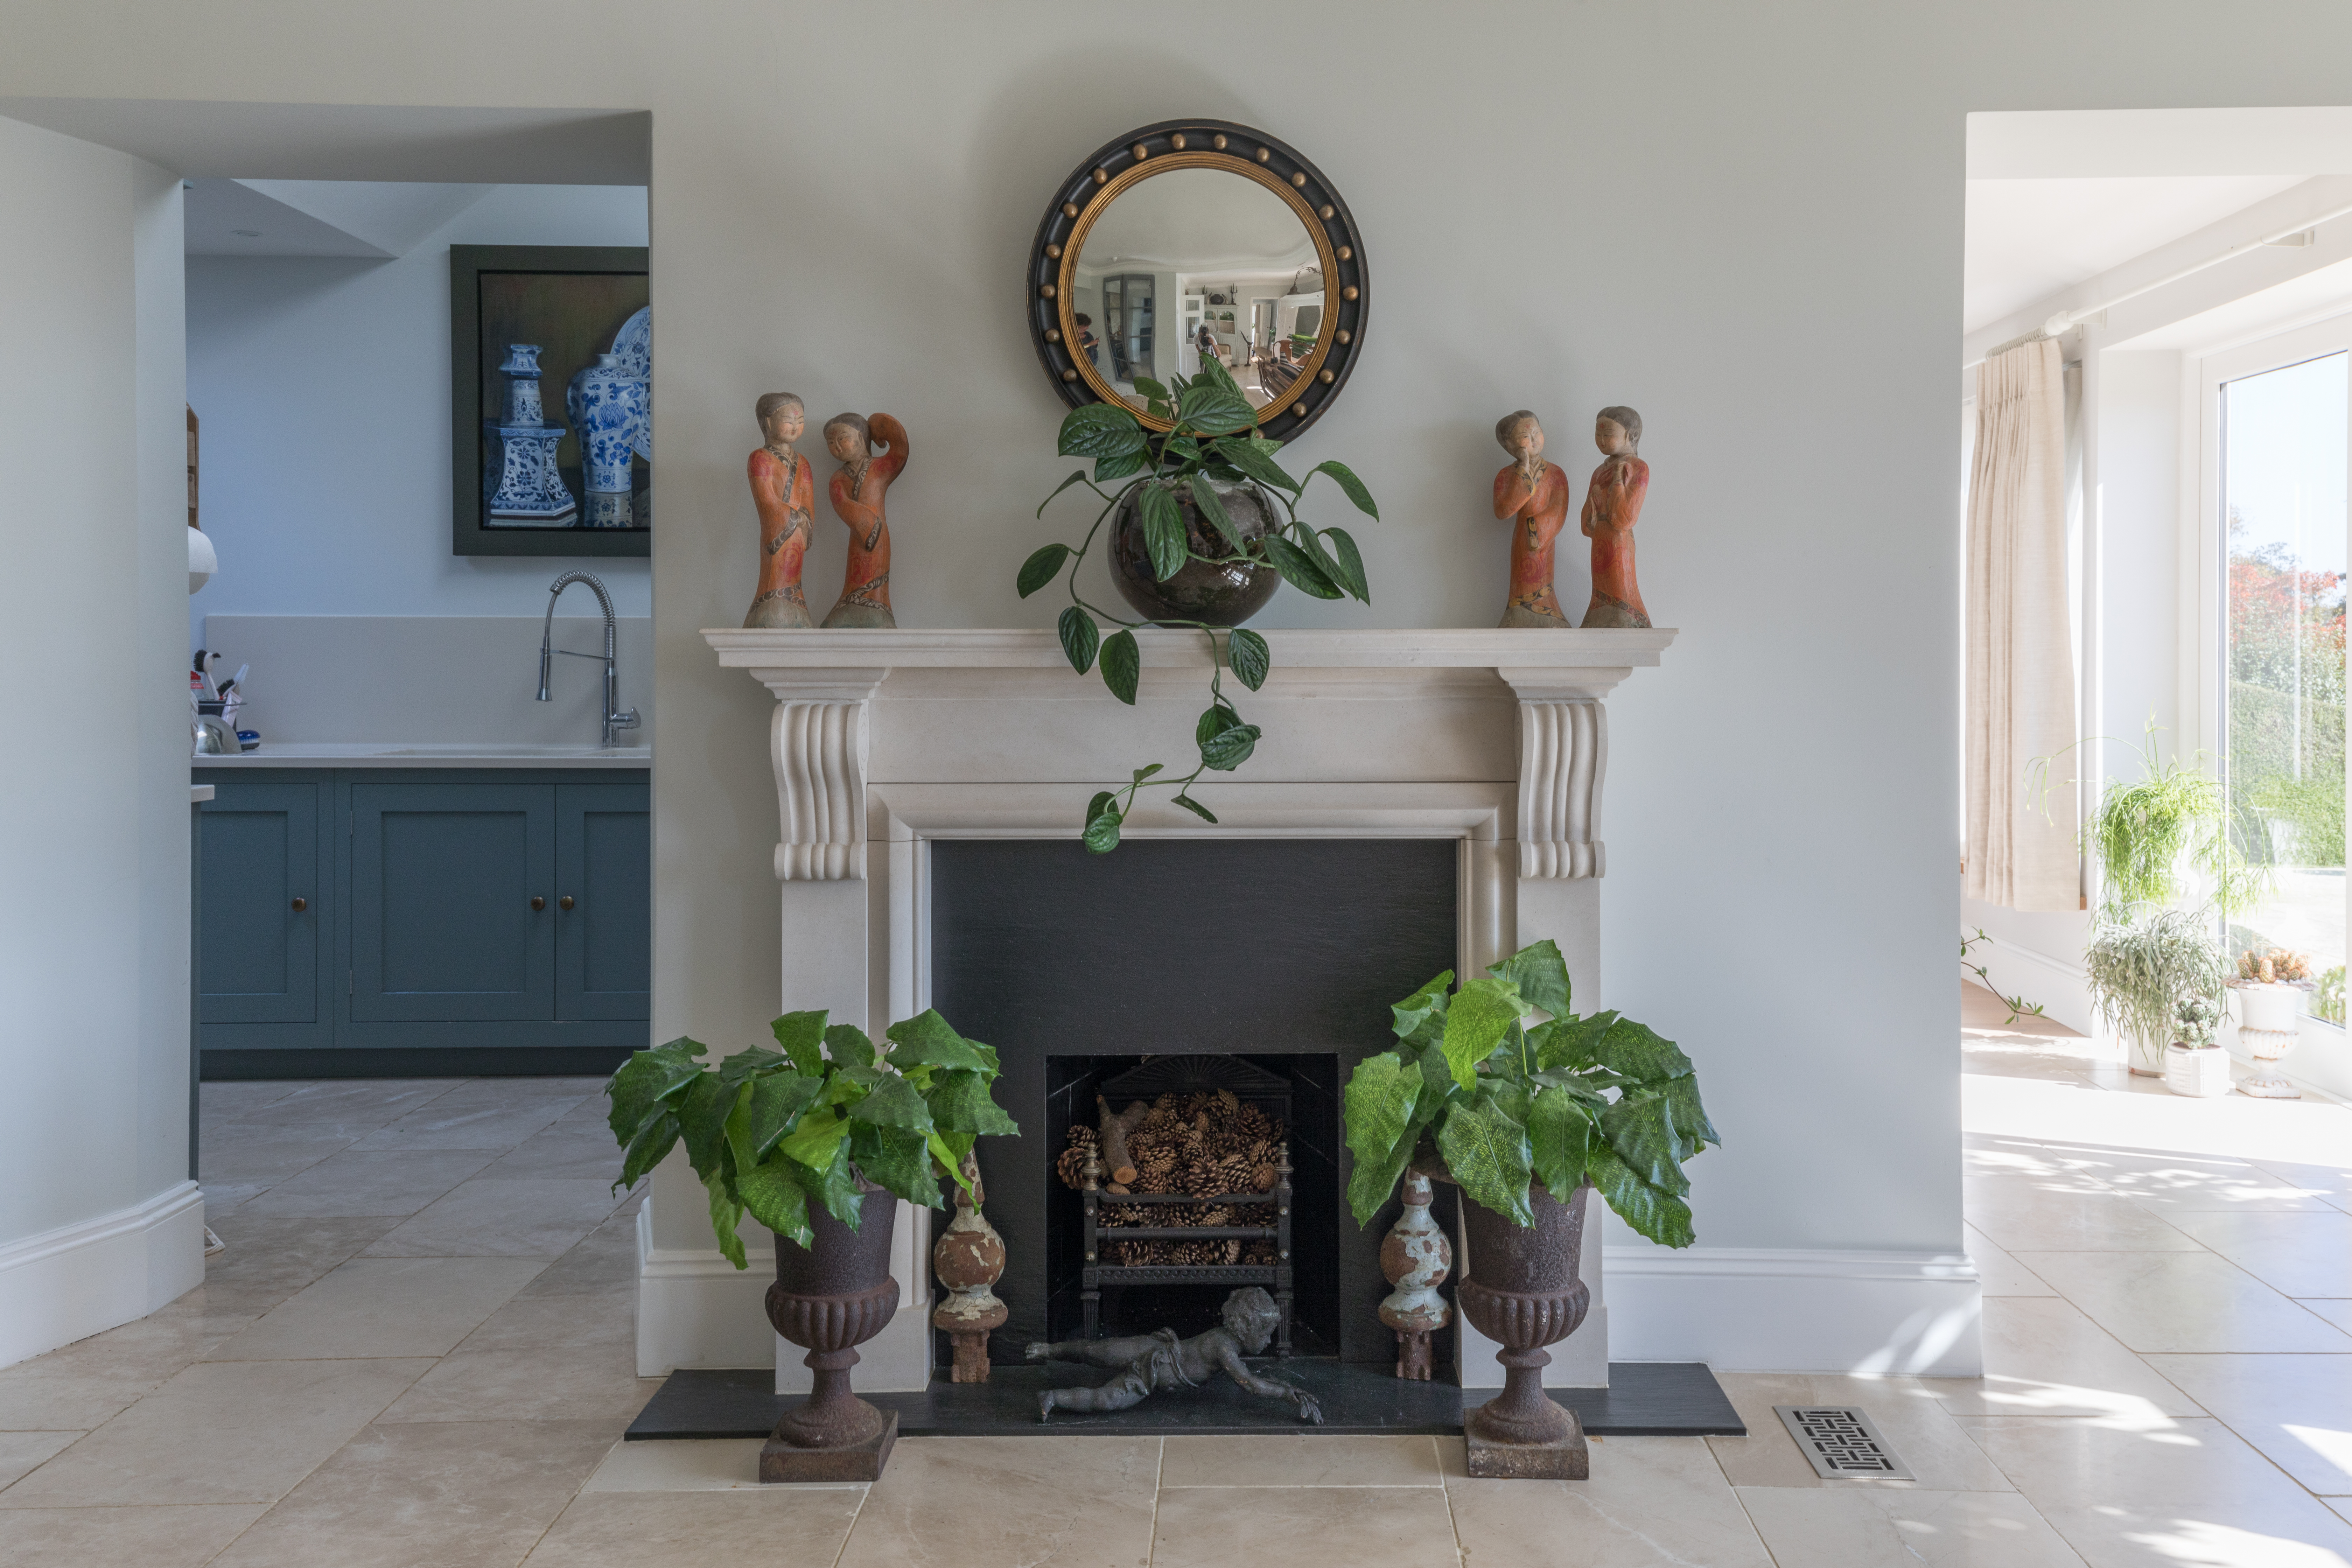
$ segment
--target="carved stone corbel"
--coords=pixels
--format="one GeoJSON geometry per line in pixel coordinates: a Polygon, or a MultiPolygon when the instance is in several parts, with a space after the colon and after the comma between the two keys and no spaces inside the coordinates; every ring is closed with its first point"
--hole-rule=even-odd
{"type": "Polygon", "coordinates": [[[1606,873],[1605,847],[1600,837],[1600,816],[1607,752],[1606,713],[1601,699],[1629,670],[1543,670],[1500,668],[1496,672],[1513,687],[1518,700],[1518,875],[1523,879],[1599,879],[1606,873]]]}
{"type": "Polygon", "coordinates": [[[866,873],[866,773],[869,701],[888,671],[764,669],[757,674],[778,699],[772,722],[771,754],[778,789],[781,833],[774,858],[775,875],[783,881],[865,879],[866,873]]]}

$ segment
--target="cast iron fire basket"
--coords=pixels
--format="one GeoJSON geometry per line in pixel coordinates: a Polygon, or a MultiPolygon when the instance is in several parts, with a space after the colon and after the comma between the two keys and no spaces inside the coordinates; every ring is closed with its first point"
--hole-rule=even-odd
{"type": "MultiPolygon", "coordinates": [[[[1269,1191],[1200,1196],[1189,1194],[1104,1194],[1101,1160],[1091,1153],[1083,1170],[1082,1332],[1087,1339],[1100,1337],[1100,1297],[1105,1287],[1184,1285],[1265,1286],[1272,1292],[1281,1314],[1274,1350],[1278,1357],[1291,1355],[1294,1289],[1292,1242],[1292,1172],[1286,1135],[1277,1148],[1276,1185],[1269,1191]],[[1104,1261],[1107,1241],[1272,1241],[1274,1263],[1128,1265],[1104,1261]],[[1192,1205],[1275,1208],[1274,1224],[1209,1226],[1102,1226],[1099,1208],[1103,1205],[1192,1205]]],[[[1228,1056],[1172,1056],[1157,1058],[1101,1086],[1105,1099],[1120,1101],[1223,1089],[1267,1112],[1287,1131],[1292,1109],[1288,1081],[1228,1056]]]]}

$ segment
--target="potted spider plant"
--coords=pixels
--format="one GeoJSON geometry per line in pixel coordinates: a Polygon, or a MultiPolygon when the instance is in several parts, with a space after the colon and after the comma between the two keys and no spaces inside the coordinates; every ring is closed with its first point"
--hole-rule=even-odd
{"type": "Polygon", "coordinates": [[[2212,931],[2210,912],[2160,909],[2124,919],[2104,919],[2085,952],[2085,978],[2101,1016],[2126,1040],[2131,1072],[2136,1076],[2164,1077],[2167,1052],[2180,1027],[2179,1005],[2192,997],[2220,1009],[2229,968],[2212,931]]]}

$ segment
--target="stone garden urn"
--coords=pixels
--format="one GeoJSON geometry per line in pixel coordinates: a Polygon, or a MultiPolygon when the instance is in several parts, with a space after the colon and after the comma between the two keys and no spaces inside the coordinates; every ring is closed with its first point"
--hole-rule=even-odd
{"type": "Polygon", "coordinates": [[[1579,1277],[1582,1224],[1591,1185],[1585,1183],[1563,1205],[1536,1182],[1528,1194],[1535,1223],[1525,1227],[1466,1198],[1461,1205],[1466,1268],[1455,1296],[1465,1319],[1503,1347],[1497,1357],[1506,1369],[1506,1386],[1497,1397],[1464,1415],[1469,1473],[1474,1477],[1582,1479],[1589,1476],[1589,1452],[1577,1415],[1545,1394],[1540,1372],[1552,1359],[1543,1347],[1566,1338],[1584,1321],[1590,1292],[1579,1277]]]}
{"type": "Polygon", "coordinates": [[[814,1201],[808,1208],[814,1246],[805,1248],[780,1234],[775,1243],[777,1279],[766,1293],[766,1314],[781,1337],[809,1351],[803,1362],[814,1373],[814,1388],[807,1400],[784,1415],[761,1452],[760,1479],[762,1482],[870,1481],[879,1478],[898,1434],[898,1418],[854,1395],[849,1371],[860,1359],[855,1348],[887,1326],[898,1305],[899,1287],[888,1271],[898,1199],[879,1186],[861,1182],[861,1226],[855,1232],[814,1201]]]}

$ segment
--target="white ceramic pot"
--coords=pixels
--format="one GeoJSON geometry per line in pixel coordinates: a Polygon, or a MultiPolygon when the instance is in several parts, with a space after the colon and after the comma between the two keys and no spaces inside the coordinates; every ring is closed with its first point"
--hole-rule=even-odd
{"type": "Polygon", "coordinates": [[[2242,1091],[2256,1098],[2300,1099],[2300,1090],[2277,1069],[2276,1063],[2294,1049],[2299,1039],[2298,1018],[2308,1004],[2309,994],[2304,986],[2288,984],[2236,984],[2230,988],[2239,1005],[2241,1047],[2255,1064],[2255,1074],[2239,1086],[2242,1091]]]}
{"type": "Polygon", "coordinates": [[[2231,1088],[2229,1054],[2218,1046],[2193,1047],[2176,1042],[2167,1046],[2164,1080],[2168,1089],[2179,1095],[2200,1098],[2212,1098],[2228,1094],[2231,1088]]]}

